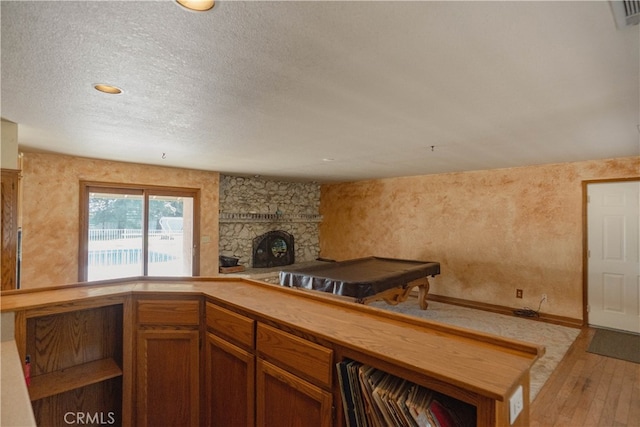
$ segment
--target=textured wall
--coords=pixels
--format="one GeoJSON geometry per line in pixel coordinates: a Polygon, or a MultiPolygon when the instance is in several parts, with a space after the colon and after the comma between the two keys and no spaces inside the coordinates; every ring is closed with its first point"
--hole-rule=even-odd
{"type": "Polygon", "coordinates": [[[431,292],[435,294],[512,307],[530,306],[536,309],[542,292],[548,294],[549,304],[543,307],[543,312],[576,319],[582,319],[582,180],[636,177],[640,175],[640,159],[629,158],[470,172],[376,180],[322,186],[320,214],[324,216],[320,228],[320,256],[341,260],[372,255],[437,261],[441,263],[442,274],[432,280],[431,292]],[[524,300],[514,298],[516,288],[524,289],[524,300]]]}
{"type": "Polygon", "coordinates": [[[1,132],[0,137],[0,167],[10,169],[18,169],[18,124],[4,120],[0,120],[0,128],[1,132]]]}
{"type": "Polygon", "coordinates": [[[77,282],[78,271],[79,211],[79,182],[83,180],[116,183],[127,183],[195,188],[201,188],[201,219],[200,228],[201,236],[209,236],[210,242],[201,244],[200,259],[200,275],[205,276],[218,275],[218,199],[219,173],[88,159],[41,153],[24,153],[22,189],[23,193],[23,249],[21,287],[30,288],[77,282]]]}

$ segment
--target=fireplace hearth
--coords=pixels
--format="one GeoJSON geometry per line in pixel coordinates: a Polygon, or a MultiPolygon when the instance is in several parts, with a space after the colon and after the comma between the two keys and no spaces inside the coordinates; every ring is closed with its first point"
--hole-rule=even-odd
{"type": "Polygon", "coordinates": [[[294,236],[282,230],[270,231],[253,239],[252,264],[252,268],[268,268],[293,264],[295,261],[294,236]]]}

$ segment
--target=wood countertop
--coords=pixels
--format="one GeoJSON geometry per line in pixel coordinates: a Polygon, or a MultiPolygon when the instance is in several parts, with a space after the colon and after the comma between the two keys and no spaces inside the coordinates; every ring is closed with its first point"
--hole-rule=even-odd
{"type": "Polygon", "coordinates": [[[505,401],[518,383],[536,360],[544,354],[544,347],[435,322],[397,314],[384,310],[344,301],[326,294],[278,286],[252,280],[214,277],[210,278],[138,278],[133,280],[113,281],[91,284],[78,284],[52,289],[2,292],[1,312],[19,311],[36,309],[40,316],[48,307],[59,306],[90,305],[95,301],[123,298],[128,295],[151,294],[198,295],[248,314],[260,321],[270,321],[317,337],[349,350],[391,363],[421,375],[459,387],[498,401],[505,401]]]}

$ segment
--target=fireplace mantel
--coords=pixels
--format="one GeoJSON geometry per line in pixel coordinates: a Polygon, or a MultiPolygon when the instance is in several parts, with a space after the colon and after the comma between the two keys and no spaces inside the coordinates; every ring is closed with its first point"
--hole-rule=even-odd
{"type": "Polygon", "coordinates": [[[220,212],[219,217],[219,223],[258,223],[262,222],[273,223],[281,222],[290,223],[320,223],[322,220],[322,216],[314,214],[288,214],[266,213],[252,213],[234,212],[230,213],[226,212],[220,212]]]}

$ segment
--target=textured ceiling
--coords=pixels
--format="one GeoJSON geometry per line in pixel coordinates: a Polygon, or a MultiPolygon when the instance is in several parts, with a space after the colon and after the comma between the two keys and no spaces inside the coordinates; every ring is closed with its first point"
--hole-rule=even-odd
{"type": "Polygon", "coordinates": [[[188,12],[172,1],[1,1],[1,116],[19,124],[19,148],[123,161],[324,182],[439,173],[639,155],[639,26],[617,30],[608,2],[253,2],[219,1],[209,13],[188,12]],[[92,89],[95,83],[109,83],[123,88],[121,95],[104,95],[92,89]]]}

